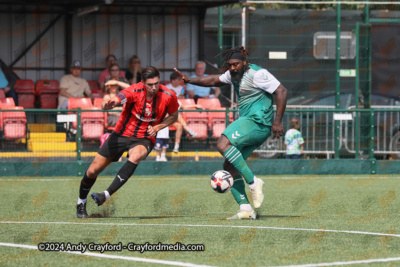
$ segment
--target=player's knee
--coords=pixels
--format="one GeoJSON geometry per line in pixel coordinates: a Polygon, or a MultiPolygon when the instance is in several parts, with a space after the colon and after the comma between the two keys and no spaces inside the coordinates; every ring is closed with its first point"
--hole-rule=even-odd
{"type": "Polygon", "coordinates": [[[90,166],[87,171],[86,174],[88,177],[93,179],[97,177],[100,171],[95,168],[94,166],[90,166]]]}
{"type": "Polygon", "coordinates": [[[142,160],[146,158],[146,156],[142,156],[135,154],[134,155],[130,155],[129,157],[129,161],[130,161],[135,164],[139,164],[142,160]]]}
{"type": "Polygon", "coordinates": [[[228,139],[229,138],[227,138],[223,135],[222,134],[218,140],[217,145],[217,150],[222,154],[224,154],[227,149],[231,146],[231,144],[228,139]]]}
{"type": "Polygon", "coordinates": [[[224,154],[227,148],[225,143],[223,142],[218,141],[217,144],[217,150],[222,154],[224,154]]]}

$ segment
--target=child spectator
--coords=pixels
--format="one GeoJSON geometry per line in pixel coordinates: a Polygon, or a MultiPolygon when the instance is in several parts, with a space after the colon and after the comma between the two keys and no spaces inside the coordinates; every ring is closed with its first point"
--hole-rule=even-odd
{"type": "Polygon", "coordinates": [[[156,143],[154,148],[157,152],[156,161],[168,161],[166,157],[166,151],[169,146],[169,129],[170,128],[166,127],[162,129],[157,133],[156,143]]]}
{"type": "Polygon", "coordinates": [[[303,148],[304,140],[299,130],[300,126],[299,120],[295,118],[292,118],[289,124],[291,128],[287,131],[285,135],[286,155],[286,159],[299,159],[301,154],[303,153],[303,148]]]}
{"type": "MultiPolygon", "coordinates": [[[[195,132],[191,129],[189,127],[181,115],[179,114],[178,120],[171,125],[172,126],[176,128],[175,139],[175,145],[173,150],[174,154],[179,152],[180,143],[183,131],[183,128],[192,138],[196,137],[197,133],[195,132]]],[[[170,79],[171,83],[165,86],[168,88],[174,91],[176,94],[178,98],[185,98],[183,94],[184,94],[184,89],[182,85],[181,86],[182,79],[180,75],[176,72],[174,72],[170,75],[170,79]]],[[[201,108],[201,106],[200,105],[190,106],[183,106],[182,108],[180,101],[178,100],[181,109],[196,107],[194,108],[201,108]]]]}
{"type": "MultiPolygon", "coordinates": [[[[106,83],[107,93],[107,94],[103,96],[103,102],[102,106],[106,103],[113,97],[116,96],[120,87],[117,80],[111,80],[106,83]]],[[[108,116],[107,117],[107,122],[108,126],[114,127],[116,124],[119,118],[121,112],[114,112],[116,111],[114,110],[119,110],[121,111],[123,108],[121,104],[120,106],[114,107],[111,111],[107,112],[108,116]]]]}
{"type": "Polygon", "coordinates": [[[176,72],[172,72],[172,73],[170,76],[170,82],[172,83],[167,84],[166,87],[174,91],[176,94],[178,98],[185,98],[184,93],[184,88],[182,85],[182,79],[180,75],[176,72]]]}

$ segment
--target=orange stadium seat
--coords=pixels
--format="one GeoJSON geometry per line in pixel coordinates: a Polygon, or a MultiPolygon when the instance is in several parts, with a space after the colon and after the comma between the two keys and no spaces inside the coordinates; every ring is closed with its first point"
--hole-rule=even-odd
{"type": "Polygon", "coordinates": [[[222,107],[220,102],[218,98],[204,99],[206,98],[199,98],[197,104],[202,106],[203,109],[208,109],[212,110],[213,109],[217,109],[222,107]]]}
{"type": "Polygon", "coordinates": [[[38,80],[36,83],[36,93],[39,97],[40,105],[42,109],[55,109],[57,108],[57,104],[59,92],[59,82],[56,80],[38,80]]]}
{"type": "MultiPolygon", "coordinates": [[[[13,109],[11,108],[15,107],[15,103],[13,99],[14,98],[0,98],[0,109],[13,109]]],[[[5,112],[0,112],[0,131],[4,130],[3,129],[3,113],[5,112]]]]}
{"type": "MultiPolygon", "coordinates": [[[[182,116],[185,120],[190,128],[197,133],[196,139],[204,139],[208,137],[208,113],[206,112],[199,112],[195,111],[197,112],[182,112],[182,116]]],[[[189,105],[194,106],[195,104],[194,100],[192,99],[178,99],[181,103],[181,108],[187,110],[193,110],[196,108],[195,107],[184,107],[189,105]]]]}
{"type": "MultiPolygon", "coordinates": [[[[215,140],[219,138],[226,127],[226,113],[224,112],[209,112],[209,118],[208,125],[212,132],[212,136],[215,140]]],[[[225,108],[222,108],[220,101],[216,98],[210,99],[203,99],[199,98],[198,100],[198,104],[202,106],[203,109],[216,110],[221,110],[225,111],[225,108]]],[[[233,120],[233,116],[230,112],[229,117],[229,121],[232,122],[233,120]]]]}
{"type": "MultiPolygon", "coordinates": [[[[105,121],[104,120],[104,116],[102,112],[81,112],[82,133],[82,137],[85,139],[95,140],[96,139],[100,139],[104,132],[105,121]]],[[[68,105],[68,109],[75,109],[80,108],[84,110],[88,110],[91,109],[95,110],[99,110],[99,108],[94,107],[91,102],[90,98],[69,98],[68,105]]],[[[73,122],[73,128],[76,128],[78,122],[73,122]]]]}
{"type": "Polygon", "coordinates": [[[14,85],[14,89],[18,95],[18,102],[25,108],[35,108],[35,89],[34,84],[32,80],[26,80],[18,79],[14,85]]]}
{"type": "Polygon", "coordinates": [[[2,99],[6,98],[4,91],[5,90],[0,89],[0,99],[2,99]]]}
{"type": "Polygon", "coordinates": [[[5,105],[10,106],[15,106],[15,102],[14,102],[13,98],[9,97],[10,98],[1,98],[0,101],[0,109],[1,107],[1,106],[5,105]]]}
{"type": "MultiPolygon", "coordinates": [[[[93,102],[93,106],[99,109],[102,109],[103,98],[94,98],[93,102]]],[[[104,123],[106,128],[108,128],[107,117],[107,112],[104,112],[104,123]]],[[[114,128],[113,126],[112,128],[114,128]]]]}
{"type": "Polygon", "coordinates": [[[99,89],[98,82],[94,80],[87,80],[87,81],[92,92],[92,97],[95,98],[102,98],[103,96],[103,92],[99,89]]]}
{"type": "Polygon", "coordinates": [[[23,111],[23,107],[18,106],[16,107],[12,107],[8,106],[8,107],[3,109],[9,109],[22,110],[17,112],[11,111],[4,111],[2,115],[1,124],[3,125],[4,137],[7,140],[12,140],[24,138],[26,137],[26,127],[27,121],[26,116],[24,111],[23,111]]]}

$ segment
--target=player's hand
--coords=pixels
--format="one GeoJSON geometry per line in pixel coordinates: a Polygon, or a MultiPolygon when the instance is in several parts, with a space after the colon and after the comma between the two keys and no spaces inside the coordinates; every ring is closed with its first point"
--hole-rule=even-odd
{"type": "Polygon", "coordinates": [[[115,107],[117,104],[115,100],[110,99],[103,105],[103,109],[105,110],[109,110],[115,107]]]}
{"type": "Polygon", "coordinates": [[[157,130],[150,125],[149,124],[147,131],[147,132],[151,137],[155,137],[157,134],[157,130]]]}
{"type": "Polygon", "coordinates": [[[280,123],[274,122],[272,126],[273,138],[278,138],[284,135],[284,129],[282,123],[280,123]]]}
{"type": "Polygon", "coordinates": [[[118,81],[114,80],[110,80],[106,82],[105,85],[105,86],[114,85],[118,85],[118,81]]]}
{"type": "Polygon", "coordinates": [[[175,68],[174,69],[181,77],[185,84],[189,82],[189,78],[184,74],[180,72],[180,71],[175,68]]]}

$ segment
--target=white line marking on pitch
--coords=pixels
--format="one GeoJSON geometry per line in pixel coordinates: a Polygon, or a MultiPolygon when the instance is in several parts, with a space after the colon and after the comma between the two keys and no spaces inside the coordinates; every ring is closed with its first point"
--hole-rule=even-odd
{"type": "Polygon", "coordinates": [[[358,264],[370,263],[385,262],[400,261],[400,258],[388,258],[384,259],[374,259],[366,260],[354,261],[340,262],[320,263],[312,264],[294,265],[278,266],[281,267],[310,267],[329,266],[349,265],[358,264]]]}
{"type": "MultiPolygon", "coordinates": [[[[142,262],[151,263],[156,263],[160,264],[178,266],[199,267],[210,267],[212,266],[202,265],[198,265],[190,263],[171,261],[152,259],[135,257],[121,256],[112,255],[96,253],[86,252],[84,253],[78,252],[60,251],[60,253],[66,253],[80,255],[96,257],[114,259],[142,262]]],[[[38,250],[37,246],[23,245],[23,244],[1,243],[0,241],[0,246],[11,247],[38,250]]]]}
{"type": "Polygon", "coordinates": [[[263,226],[235,225],[202,225],[180,224],[142,224],[132,223],[128,224],[122,223],[87,223],[81,222],[83,223],[67,222],[44,222],[22,221],[0,221],[0,224],[44,224],[67,225],[100,225],[123,226],[155,226],[184,227],[182,226],[191,227],[204,227],[227,228],[244,228],[248,229],[249,228],[262,229],[283,230],[300,231],[323,232],[342,233],[355,234],[370,235],[381,236],[400,237],[400,234],[375,233],[375,232],[350,231],[342,230],[317,229],[297,228],[270,227],[263,226]]]}

